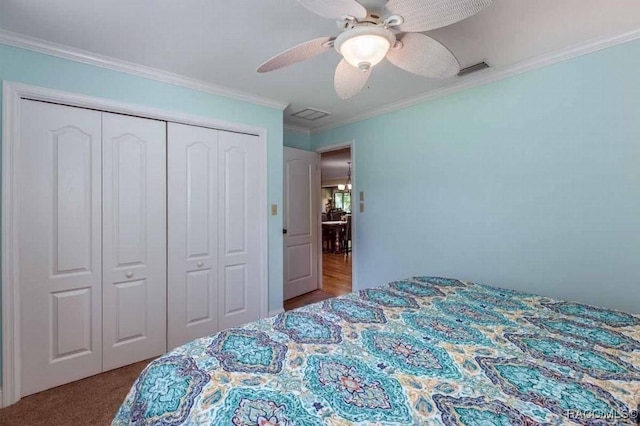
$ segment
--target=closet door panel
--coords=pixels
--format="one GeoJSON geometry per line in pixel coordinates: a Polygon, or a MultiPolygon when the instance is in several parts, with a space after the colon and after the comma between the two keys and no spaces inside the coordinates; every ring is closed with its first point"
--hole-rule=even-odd
{"type": "Polygon", "coordinates": [[[18,246],[19,265],[21,360],[21,397],[98,373],[102,367],[101,306],[101,121],[99,112],[33,101],[23,100],[21,104],[20,145],[16,170],[20,194],[18,210],[19,241],[18,246]]]}
{"type": "Polygon", "coordinates": [[[219,300],[219,327],[223,329],[243,324],[258,319],[260,315],[260,261],[259,218],[260,210],[258,184],[260,178],[259,174],[258,137],[250,135],[221,131],[219,138],[219,202],[221,207],[219,248],[220,252],[220,265],[218,294],[219,300]]]}
{"type": "Polygon", "coordinates": [[[217,289],[218,269],[218,185],[218,131],[199,127],[168,123],[168,275],[169,279],[168,294],[168,348],[173,348],[195,339],[218,331],[217,289]]]}
{"type": "Polygon", "coordinates": [[[103,285],[104,371],[163,354],[166,348],[166,123],[154,120],[104,113],[103,118],[103,258],[104,280],[103,285]]]}

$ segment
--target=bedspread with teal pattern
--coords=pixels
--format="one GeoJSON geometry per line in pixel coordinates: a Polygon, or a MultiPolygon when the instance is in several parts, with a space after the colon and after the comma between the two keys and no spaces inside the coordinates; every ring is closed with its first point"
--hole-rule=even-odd
{"type": "Polygon", "coordinates": [[[429,277],[416,277],[322,302],[190,342],[151,362],[137,379],[115,417],[113,425],[167,425],[190,424],[251,426],[364,425],[536,425],[540,424],[629,425],[640,424],[637,411],[640,400],[640,316],[452,279],[429,277]]]}

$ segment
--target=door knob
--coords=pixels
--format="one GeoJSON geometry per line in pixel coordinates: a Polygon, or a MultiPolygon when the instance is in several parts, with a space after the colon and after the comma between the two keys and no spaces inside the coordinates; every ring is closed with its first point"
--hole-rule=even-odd
{"type": "Polygon", "coordinates": [[[197,261],[197,266],[200,267],[201,267],[205,264],[201,261],[199,261],[198,263],[197,261]]]}
{"type": "Polygon", "coordinates": [[[134,275],[135,274],[131,271],[129,271],[126,273],[126,277],[128,278],[132,278],[134,275]]]}
{"type": "Polygon", "coordinates": [[[283,229],[283,234],[287,234],[288,230],[287,232],[287,229],[283,229]]]}

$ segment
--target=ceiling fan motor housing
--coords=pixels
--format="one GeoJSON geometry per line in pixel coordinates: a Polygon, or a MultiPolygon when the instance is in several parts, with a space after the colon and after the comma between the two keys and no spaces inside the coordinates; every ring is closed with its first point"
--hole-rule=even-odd
{"type": "Polygon", "coordinates": [[[394,33],[383,26],[372,24],[363,23],[341,33],[336,39],[334,43],[335,49],[353,66],[363,71],[367,71],[383,59],[390,48],[395,44],[396,38],[394,33]]]}

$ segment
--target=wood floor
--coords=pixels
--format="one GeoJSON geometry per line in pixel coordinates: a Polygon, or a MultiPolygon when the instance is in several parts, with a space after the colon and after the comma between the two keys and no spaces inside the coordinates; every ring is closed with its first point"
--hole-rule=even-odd
{"type": "Polygon", "coordinates": [[[0,410],[0,425],[32,426],[41,425],[55,426],[70,425],[110,425],[119,407],[122,403],[127,393],[142,370],[152,360],[147,360],[58,387],[25,397],[15,404],[0,410]]]}
{"type": "Polygon", "coordinates": [[[321,290],[317,290],[297,297],[284,302],[284,309],[289,310],[315,303],[334,297],[352,292],[352,268],[351,255],[345,258],[344,254],[323,253],[323,285],[321,290]]]}
{"type": "Polygon", "coordinates": [[[322,291],[334,296],[338,296],[352,292],[352,255],[346,256],[343,254],[323,253],[323,274],[322,291]]]}

